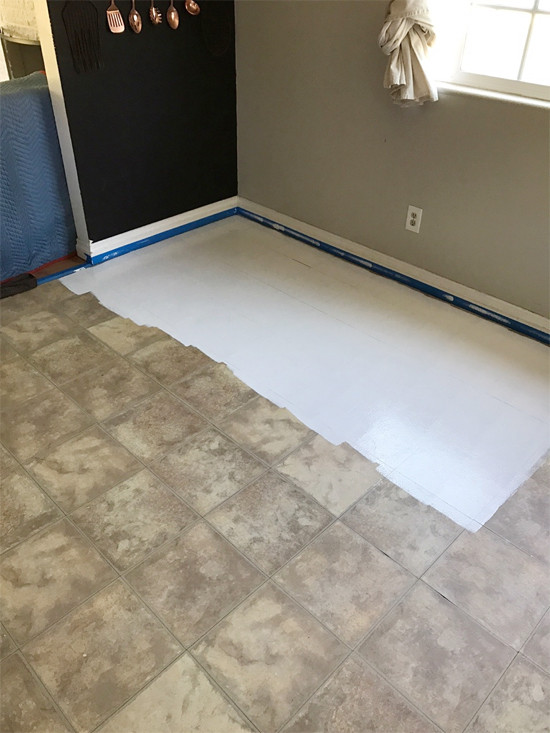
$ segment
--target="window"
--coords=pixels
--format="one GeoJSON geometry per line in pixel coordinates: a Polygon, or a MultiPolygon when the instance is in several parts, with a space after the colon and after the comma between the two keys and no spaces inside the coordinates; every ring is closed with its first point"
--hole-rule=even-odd
{"type": "Polygon", "coordinates": [[[486,0],[471,2],[467,0],[438,0],[435,5],[434,14],[438,36],[433,56],[434,72],[437,80],[480,89],[517,95],[550,102],[550,0],[486,0]]]}

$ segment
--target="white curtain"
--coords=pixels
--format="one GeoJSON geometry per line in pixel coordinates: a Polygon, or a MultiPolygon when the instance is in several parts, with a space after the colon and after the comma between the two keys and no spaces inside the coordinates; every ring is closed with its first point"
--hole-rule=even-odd
{"type": "Polygon", "coordinates": [[[0,0],[0,28],[3,34],[16,40],[35,42],[39,40],[34,4],[34,0],[0,0]]]}
{"type": "Polygon", "coordinates": [[[438,101],[437,86],[431,78],[427,58],[429,50],[435,39],[435,32],[427,0],[393,0],[390,5],[386,19],[379,36],[378,42],[383,52],[389,57],[384,79],[384,87],[389,89],[395,103],[405,106],[420,105],[427,101],[438,101]]]}

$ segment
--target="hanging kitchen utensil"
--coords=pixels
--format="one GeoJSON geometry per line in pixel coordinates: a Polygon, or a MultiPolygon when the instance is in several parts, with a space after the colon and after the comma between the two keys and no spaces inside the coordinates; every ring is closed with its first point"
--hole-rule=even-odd
{"type": "Polygon", "coordinates": [[[108,26],[112,33],[120,33],[124,32],[125,28],[124,21],[120,11],[115,4],[115,0],[111,0],[110,7],[106,10],[108,26]]]}
{"type": "Polygon", "coordinates": [[[197,15],[201,12],[200,7],[197,2],[194,1],[196,0],[186,0],[185,3],[185,8],[188,13],[192,15],[197,15]]]}
{"type": "Polygon", "coordinates": [[[179,25],[179,14],[176,8],[174,7],[173,0],[171,1],[166,14],[166,19],[169,26],[173,29],[177,29],[179,25]]]}
{"type": "Polygon", "coordinates": [[[101,67],[100,38],[99,34],[98,15],[96,7],[90,1],[74,2],[68,1],[65,4],[62,11],[62,18],[67,35],[74,68],[77,74],[99,70],[101,67]]]}
{"type": "Polygon", "coordinates": [[[135,0],[132,0],[132,8],[129,14],[129,24],[131,28],[136,34],[141,32],[142,28],[142,20],[140,15],[135,6],[135,0]]]}
{"type": "Polygon", "coordinates": [[[152,23],[155,25],[162,23],[162,16],[158,8],[154,6],[154,0],[151,0],[151,4],[149,12],[149,16],[152,23]]]}

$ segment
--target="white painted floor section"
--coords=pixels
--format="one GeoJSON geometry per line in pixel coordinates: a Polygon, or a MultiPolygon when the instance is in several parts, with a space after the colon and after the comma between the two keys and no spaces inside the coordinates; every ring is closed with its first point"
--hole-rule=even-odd
{"type": "Polygon", "coordinates": [[[106,307],[138,323],[160,327],[184,344],[196,346],[215,360],[227,363],[235,374],[258,392],[294,413],[301,420],[335,444],[346,441],[379,466],[379,471],[418,499],[431,505],[471,530],[477,529],[515,491],[550,447],[549,348],[385,279],[239,217],[233,217],[63,278],[63,283],[75,293],[93,292],[106,307]]]}

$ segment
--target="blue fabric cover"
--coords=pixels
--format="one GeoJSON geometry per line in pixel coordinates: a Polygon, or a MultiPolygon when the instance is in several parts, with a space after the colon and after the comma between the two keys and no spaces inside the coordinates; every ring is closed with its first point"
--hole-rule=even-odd
{"type": "Polygon", "coordinates": [[[32,270],[46,263],[75,252],[76,235],[46,77],[38,72],[25,77],[0,83],[0,281],[32,270]]]}

